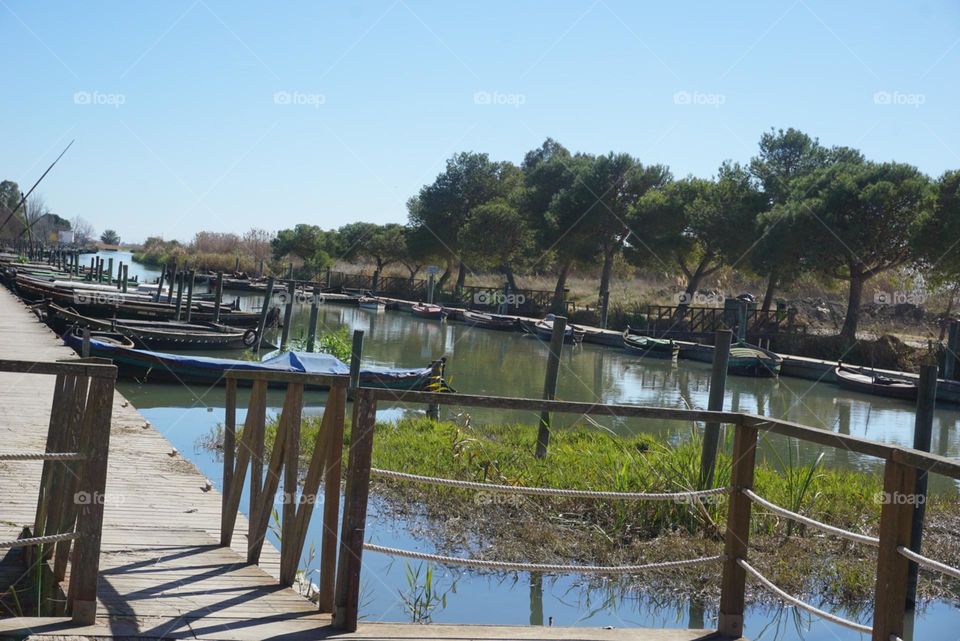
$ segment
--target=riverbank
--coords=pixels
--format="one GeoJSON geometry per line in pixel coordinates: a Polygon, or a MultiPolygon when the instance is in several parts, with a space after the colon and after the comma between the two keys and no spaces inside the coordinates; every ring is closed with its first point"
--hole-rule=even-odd
{"type": "MultiPolygon", "coordinates": [[[[374,491],[382,500],[382,511],[412,524],[416,538],[430,541],[443,555],[532,562],[615,565],[648,563],[721,553],[727,506],[726,496],[700,501],[603,501],[511,495],[435,487],[374,477],[374,491]]],[[[622,437],[585,427],[553,431],[548,458],[540,461],[533,456],[536,428],[528,425],[473,426],[410,418],[379,425],[373,453],[373,467],[435,477],[510,485],[631,492],[680,492],[696,488],[701,445],[696,430],[678,432],[665,441],[646,436],[622,437]]],[[[786,591],[807,596],[820,603],[850,608],[869,602],[873,595],[876,559],[874,549],[825,536],[759,510],[752,521],[751,562],[786,591]]],[[[881,479],[864,472],[822,469],[818,464],[800,465],[789,455],[757,466],[755,488],[760,495],[777,504],[832,525],[875,536],[879,519],[881,479]]],[[[664,591],[689,598],[715,599],[719,590],[714,567],[696,566],[622,579],[624,589],[643,592],[664,591]]],[[[960,506],[955,487],[949,492],[928,497],[926,546],[949,565],[960,561],[960,506]]],[[[958,586],[921,577],[921,599],[956,599],[958,586]]],[[[301,451],[306,458],[312,451],[320,423],[317,417],[303,421],[301,451]]],[[[721,452],[717,470],[717,486],[729,483],[729,457],[721,452]]],[[[758,603],[770,598],[762,589],[750,595],[758,603]]],[[[270,443],[276,426],[270,426],[266,440],[270,443]]],[[[207,445],[218,442],[215,434],[207,445]]]]}

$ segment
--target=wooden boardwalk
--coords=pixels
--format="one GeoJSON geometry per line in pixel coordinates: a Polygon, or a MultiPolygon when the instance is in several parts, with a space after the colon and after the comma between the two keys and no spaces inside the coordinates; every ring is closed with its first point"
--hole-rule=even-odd
{"type": "MultiPolygon", "coordinates": [[[[192,464],[173,452],[172,445],[117,392],[113,410],[96,625],[77,629],[68,619],[0,618],[0,638],[116,638],[255,639],[314,639],[334,636],[359,639],[548,639],[686,641],[708,638],[709,631],[470,626],[362,623],[355,634],[342,634],[330,628],[330,618],[293,590],[278,586],[279,554],[271,545],[265,545],[259,566],[246,565],[246,519],[239,517],[231,549],[218,546],[221,494],[206,488],[206,479],[192,464]]],[[[51,376],[0,373],[0,451],[43,451],[55,381],[51,376]]],[[[1,358],[52,361],[75,356],[8,291],[0,288],[0,354],[1,358]]],[[[22,527],[34,521],[41,462],[0,462],[0,539],[17,538],[22,527]]],[[[9,577],[11,566],[0,561],[0,582],[9,577]]]]}

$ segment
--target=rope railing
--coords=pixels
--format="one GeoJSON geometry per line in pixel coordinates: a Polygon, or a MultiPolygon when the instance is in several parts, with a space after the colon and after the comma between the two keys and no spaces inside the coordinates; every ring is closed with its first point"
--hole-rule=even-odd
{"type": "Polygon", "coordinates": [[[770,581],[743,559],[737,559],[737,564],[756,579],[765,587],[783,600],[810,613],[842,626],[863,633],[871,633],[873,628],[838,616],[820,609],[801,600],[785,592],[770,581]]]}
{"type": "Polygon", "coordinates": [[[0,461],[69,461],[84,460],[83,454],[75,452],[59,453],[49,452],[45,453],[35,452],[0,452],[0,461]]]}
{"type": "Polygon", "coordinates": [[[79,534],[75,532],[68,532],[59,534],[36,537],[31,537],[5,541],[0,541],[0,549],[27,547],[31,546],[70,540],[78,538],[79,534]]]}
{"type": "Polygon", "coordinates": [[[742,489],[741,492],[753,501],[770,511],[802,524],[849,540],[874,546],[879,546],[879,538],[853,532],[827,524],[786,509],[768,501],[749,489],[742,489]]]}
{"type": "Polygon", "coordinates": [[[726,560],[724,554],[677,561],[669,561],[636,565],[603,566],[548,564],[496,561],[446,556],[406,550],[366,543],[362,547],[367,550],[393,556],[433,562],[446,565],[453,565],[483,569],[511,571],[525,571],[554,573],[607,574],[633,574],[652,570],[669,569],[726,560]]]}
{"type": "Polygon", "coordinates": [[[924,556],[917,553],[904,546],[898,546],[897,550],[899,554],[923,567],[943,573],[955,578],[960,579],[960,570],[924,556]]]}
{"type": "Polygon", "coordinates": [[[493,492],[573,498],[670,501],[674,500],[678,501],[729,493],[732,488],[723,487],[706,490],[664,493],[622,492],[581,490],[519,486],[466,481],[424,476],[375,468],[371,468],[371,475],[394,479],[447,487],[493,492]]]}

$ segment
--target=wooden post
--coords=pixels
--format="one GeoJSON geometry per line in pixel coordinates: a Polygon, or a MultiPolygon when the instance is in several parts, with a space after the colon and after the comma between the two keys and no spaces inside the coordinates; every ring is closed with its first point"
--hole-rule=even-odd
{"type": "MultiPolygon", "coordinates": [[[[923,365],[920,371],[913,449],[930,452],[931,446],[933,421],[936,401],[938,369],[936,365],[923,365]]],[[[916,470],[916,484],[913,492],[915,497],[911,528],[910,549],[917,553],[921,553],[928,480],[927,470],[916,470]]],[[[909,561],[906,608],[912,610],[916,604],[916,593],[919,567],[914,561],[909,561]]]]}
{"type": "Polygon", "coordinates": [[[435,280],[435,276],[432,272],[428,274],[427,291],[427,303],[432,305],[434,298],[435,280]]]}
{"type": "Polygon", "coordinates": [[[948,341],[945,355],[944,372],[944,378],[947,380],[956,380],[956,364],[958,356],[958,349],[960,349],[960,321],[956,320],[951,320],[949,326],[948,341]]]}
{"type": "Polygon", "coordinates": [[[102,258],[97,258],[97,266],[96,281],[98,284],[102,282],[102,278],[103,272],[104,262],[102,258]]]}
{"type": "Polygon", "coordinates": [[[89,358],[90,354],[90,339],[91,341],[90,331],[89,327],[83,327],[82,330],[81,358],[89,358]]]}
{"type": "Polygon", "coordinates": [[[93,281],[96,276],[96,266],[97,262],[95,257],[91,257],[90,262],[90,268],[88,274],[87,273],[88,280],[93,281]]]}
{"type": "MultiPolygon", "coordinates": [[[[732,336],[731,330],[718,330],[715,335],[714,349],[708,405],[708,410],[715,411],[723,411],[725,386],[732,336]]],[[[700,476],[700,489],[712,488],[714,477],[717,453],[720,435],[720,423],[706,423],[702,445],[700,476]]]]}
{"type": "Polygon", "coordinates": [[[306,352],[313,352],[315,348],[319,310],[319,299],[321,294],[321,290],[319,286],[315,286],[313,290],[313,295],[311,301],[306,352]]]}
{"type": "Polygon", "coordinates": [[[291,325],[294,302],[296,291],[296,283],[292,280],[288,282],[287,293],[287,300],[285,305],[283,325],[280,346],[281,350],[285,348],[288,342],[291,325]]]}
{"type": "Polygon", "coordinates": [[[128,271],[129,267],[128,263],[123,265],[122,288],[122,292],[126,293],[128,290],[128,284],[129,276],[128,271]]]}
{"type": "Polygon", "coordinates": [[[601,310],[600,323],[602,328],[606,329],[608,325],[609,294],[609,290],[601,293],[601,310]]]}
{"type": "Polygon", "coordinates": [[[360,370],[364,336],[363,330],[354,330],[352,340],[350,368],[350,375],[349,388],[353,390],[359,387],[359,382],[360,370]]]}
{"type": "MultiPolygon", "coordinates": [[[[237,379],[227,377],[226,382],[223,447],[223,490],[221,499],[221,534],[227,530],[227,515],[229,507],[229,491],[232,486],[235,469],[236,445],[236,405],[237,379]]],[[[231,524],[229,529],[233,530],[231,524]]],[[[225,544],[229,546],[229,541],[225,544]]]]}
{"type": "MultiPolygon", "coordinates": [[[[265,420],[267,384],[267,380],[254,380],[240,446],[237,450],[235,469],[230,475],[231,479],[231,486],[224,485],[224,507],[221,517],[221,546],[230,546],[238,512],[242,492],[250,464],[254,438],[258,430],[258,425],[265,420]]],[[[262,460],[256,463],[260,465],[262,471],[262,460]]]]}
{"type": "Polygon", "coordinates": [[[178,274],[178,265],[176,259],[170,271],[170,281],[168,289],[167,300],[167,304],[171,303],[175,284],[178,274]]]}
{"type": "Polygon", "coordinates": [[[897,551],[899,546],[909,547],[914,507],[911,500],[916,485],[916,469],[897,462],[890,455],[885,463],[878,551],[872,641],[889,641],[892,637],[903,637],[909,567],[908,560],[897,551]]]}
{"type": "Polygon", "coordinates": [[[217,272],[217,278],[215,292],[214,310],[213,323],[219,323],[223,292],[223,272],[217,272]]]}
{"type": "Polygon", "coordinates": [[[157,289],[154,298],[154,302],[159,302],[161,295],[166,274],[167,267],[164,263],[161,268],[160,274],[157,281],[157,289]]]}
{"type": "Polygon", "coordinates": [[[88,401],[83,422],[83,436],[79,442],[80,452],[84,454],[81,489],[87,499],[83,505],[79,505],[76,529],[79,536],[74,545],[68,598],[74,622],[84,625],[91,625],[95,622],[104,501],[114,389],[114,378],[97,377],[90,380],[88,401]]]}
{"type": "MultiPolygon", "coordinates": [[[[286,399],[290,401],[289,409],[290,413],[285,430],[286,439],[283,462],[283,496],[281,526],[281,557],[280,580],[281,585],[293,585],[302,545],[298,545],[299,535],[297,531],[297,491],[299,479],[300,431],[302,418],[304,385],[300,383],[290,383],[287,388],[286,399]]],[[[272,500],[272,496],[267,496],[266,501],[272,500]]]]}
{"type": "Polygon", "coordinates": [[[361,567],[369,491],[370,474],[377,402],[370,390],[359,388],[354,391],[354,406],[348,467],[348,476],[345,494],[344,513],[340,547],[333,622],[333,627],[349,632],[357,631],[361,567]]]}
{"type": "Polygon", "coordinates": [[[193,296],[195,285],[195,270],[191,269],[189,272],[189,280],[187,292],[186,318],[186,322],[190,323],[192,316],[193,300],[193,296]]]}
{"type": "Polygon", "coordinates": [[[175,314],[176,320],[181,320],[182,307],[185,279],[185,272],[181,272],[178,276],[177,281],[176,309],[175,314]]]}
{"type": "Polygon", "coordinates": [[[255,352],[259,354],[268,315],[272,299],[274,284],[274,279],[272,276],[268,278],[266,291],[265,291],[257,333],[255,348],[255,352]]]}
{"type": "Polygon", "coordinates": [[[748,304],[746,300],[738,299],[737,304],[737,317],[738,321],[737,326],[737,332],[738,342],[746,342],[747,322],[747,308],[748,304]]]}
{"type": "Polygon", "coordinates": [[[122,289],[121,288],[122,274],[124,265],[123,261],[119,261],[117,268],[117,277],[115,282],[111,282],[110,284],[115,285],[118,290],[122,289]]]}
{"type": "Polygon", "coordinates": [[[109,257],[107,263],[107,284],[113,285],[114,282],[113,277],[113,273],[114,261],[113,257],[109,257]]]}
{"type": "MultiPolygon", "coordinates": [[[[546,370],[543,396],[544,400],[553,400],[555,397],[558,378],[560,361],[566,329],[566,318],[562,316],[555,316],[554,321],[546,370]]],[[[542,459],[546,456],[549,444],[551,417],[549,411],[542,411],[540,418],[535,454],[536,458],[542,459]]]]}
{"type": "Polygon", "coordinates": [[[731,483],[733,490],[730,498],[724,547],[726,557],[723,568],[718,630],[721,635],[732,638],[740,638],[743,633],[743,621],[745,605],[745,594],[746,572],[737,562],[738,558],[747,560],[751,512],[751,500],[743,493],[743,489],[752,489],[758,431],[756,427],[737,424],[734,439],[732,456],[731,483]]]}
{"type": "Polygon", "coordinates": [[[343,452],[343,439],[347,390],[342,387],[333,387],[326,411],[332,411],[332,416],[326,427],[327,436],[326,441],[324,473],[324,501],[318,601],[319,611],[327,613],[333,613],[337,566],[338,528],[339,523],[341,472],[343,452]]]}

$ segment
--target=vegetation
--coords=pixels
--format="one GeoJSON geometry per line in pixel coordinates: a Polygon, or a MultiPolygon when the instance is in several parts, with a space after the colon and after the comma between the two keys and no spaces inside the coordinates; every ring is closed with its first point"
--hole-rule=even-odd
{"type": "Polygon", "coordinates": [[[100,238],[101,242],[107,245],[118,245],[120,242],[120,237],[116,231],[111,229],[107,229],[101,234],[100,238]]]}

